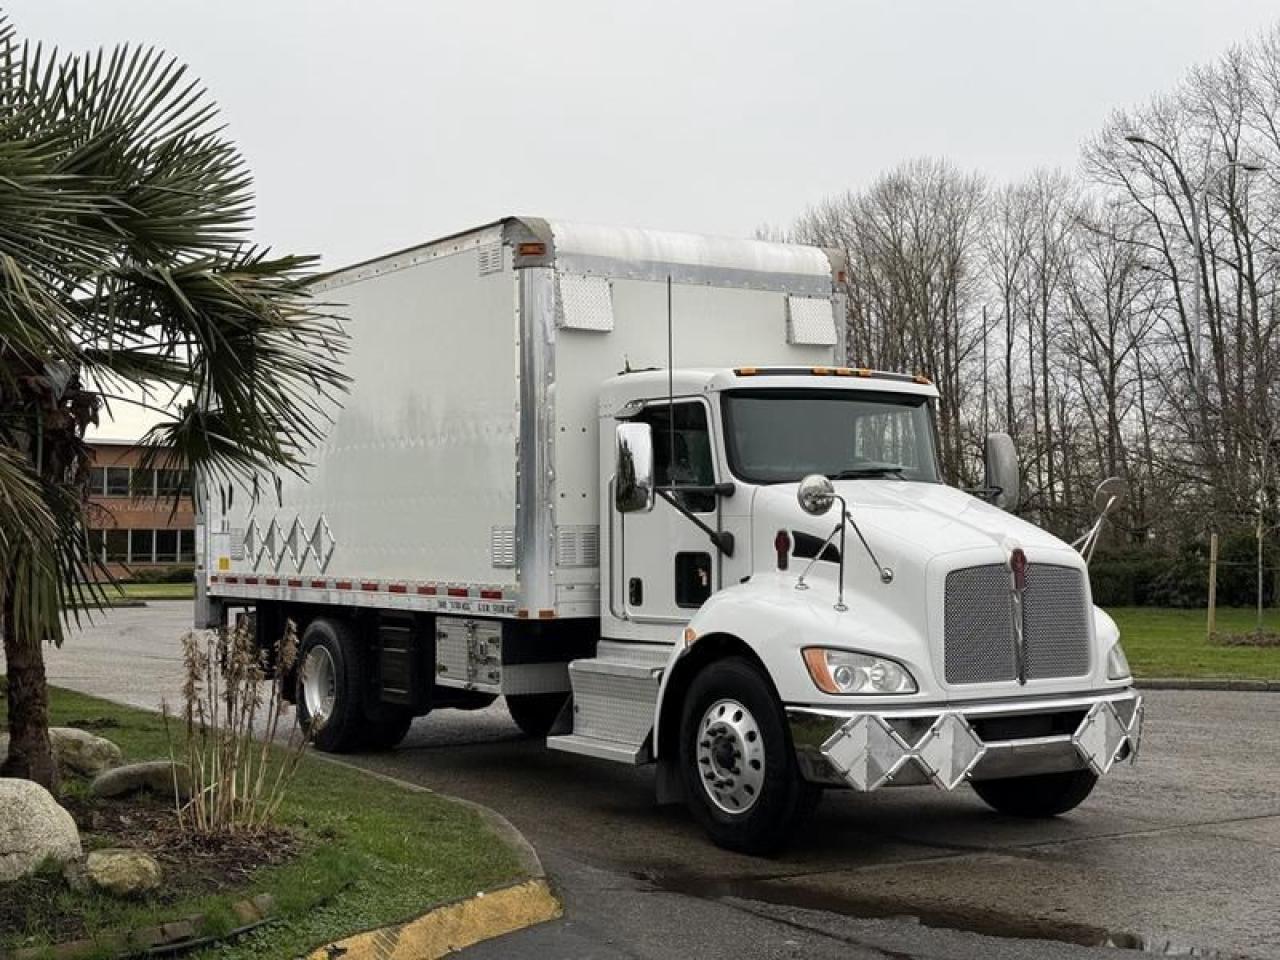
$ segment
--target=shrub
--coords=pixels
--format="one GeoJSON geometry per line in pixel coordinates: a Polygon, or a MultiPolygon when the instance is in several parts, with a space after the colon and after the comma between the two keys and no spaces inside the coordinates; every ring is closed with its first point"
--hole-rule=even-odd
{"type": "MultiPolygon", "coordinates": [[[[183,638],[184,671],[182,760],[191,773],[190,800],[178,803],[179,824],[190,833],[205,834],[254,832],[272,824],[307,743],[293,719],[284,751],[273,750],[286,707],[283,695],[283,678],[289,673],[297,654],[297,632],[291,620],[272,651],[260,651],[244,619],[232,630],[192,631],[183,638]],[[268,685],[267,653],[280,668],[273,671],[268,685]],[[256,722],[262,717],[264,730],[262,740],[255,739],[256,722]]],[[[169,712],[165,704],[165,727],[168,732],[169,712]]],[[[171,740],[171,756],[176,754],[171,740]]]]}
{"type": "Polygon", "coordinates": [[[194,580],[195,568],[190,565],[177,565],[175,566],[148,567],[132,570],[129,578],[129,582],[150,584],[159,583],[188,583],[194,580]]]}
{"type": "MultiPolygon", "coordinates": [[[[1208,604],[1209,546],[1207,540],[1189,540],[1172,550],[1147,547],[1113,548],[1096,553],[1090,566],[1090,579],[1095,603],[1101,606],[1156,606],[1182,608],[1201,608],[1208,604]]],[[[1256,601],[1256,542],[1251,531],[1231,531],[1220,536],[1217,582],[1217,603],[1222,606],[1252,606],[1256,601]]],[[[1270,544],[1263,560],[1268,571],[1264,578],[1264,605],[1273,605],[1277,599],[1277,586],[1274,571],[1280,556],[1280,550],[1270,544]]]]}

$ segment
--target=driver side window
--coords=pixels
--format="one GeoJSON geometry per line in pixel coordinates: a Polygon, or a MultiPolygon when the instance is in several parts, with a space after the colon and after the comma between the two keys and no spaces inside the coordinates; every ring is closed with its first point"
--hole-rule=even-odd
{"type": "MultiPolygon", "coordinates": [[[[715,483],[714,461],[705,405],[697,401],[682,401],[673,406],[660,402],[647,405],[635,421],[650,424],[653,435],[655,482],[658,487],[689,485],[710,486],[715,483]]],[[[715,510],[715,496],[708,493],[680,493],[675,496],[692,513],[709,513],[715,510]]]]}

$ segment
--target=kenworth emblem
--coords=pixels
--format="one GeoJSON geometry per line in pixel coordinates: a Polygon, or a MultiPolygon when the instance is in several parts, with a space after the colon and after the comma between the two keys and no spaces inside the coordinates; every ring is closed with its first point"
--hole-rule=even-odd
{"type": "Polygon", "coordinates": [[[1025,685],[1026,681],[1024,614],[1023,604],[1027,581],[1027,559],[1024,551],[1020,548],[1014,548],[1011,552],[1009,560],[1012,590],[1011,604],[1013,624],[1014,661],[1017,679],[1020,685],[1025,685]]]}

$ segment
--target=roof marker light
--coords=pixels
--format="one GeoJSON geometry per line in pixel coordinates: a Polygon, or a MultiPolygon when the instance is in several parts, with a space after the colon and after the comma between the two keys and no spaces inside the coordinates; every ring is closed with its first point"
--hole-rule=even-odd
{"type": "Polygon", "coordinates": [[[546,244],[541,242],[523,242],[518,244],[517,251],[520,256],[540,257],[546,255],[546,244]]]}

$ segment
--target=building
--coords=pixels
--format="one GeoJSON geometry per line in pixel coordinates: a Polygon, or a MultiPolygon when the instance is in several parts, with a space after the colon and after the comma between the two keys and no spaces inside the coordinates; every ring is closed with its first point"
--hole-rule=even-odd
{"type": "Polygon", "coordinates": [[[144,571],[153,575],[174,568],[195,564],[194,516],[189,475],[184,471],[142,468],[141,464],[147,449],[135,442],[92,438],[87,441],[92,453],[89,499],[86,515],[90,547],[106,564],[112,576],[126,581],[144,571]]]}

